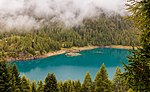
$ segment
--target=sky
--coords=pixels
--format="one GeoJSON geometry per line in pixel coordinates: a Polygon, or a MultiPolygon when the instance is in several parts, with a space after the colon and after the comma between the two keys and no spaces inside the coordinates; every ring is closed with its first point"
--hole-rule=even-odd
{"type": "Polygon", "coordinates": [[[126,11],[125,10],[125,0],[0,0],[0,29],[1,31],[4,27],[6,29],[4,30],[15,29],[21,30],[19,29],[25,29],[30,30],[34,28],[39,28],[42,24],[47,22],[50,21],[59,21],[63,22],[67,26],[79,24],[84,18],[91,17],[99,16],[102,12],[101,10],[102,10],[108,15],[109,15],[113,12],[110,11],[113,11],[122,15],[124,15],[126,11]]]}

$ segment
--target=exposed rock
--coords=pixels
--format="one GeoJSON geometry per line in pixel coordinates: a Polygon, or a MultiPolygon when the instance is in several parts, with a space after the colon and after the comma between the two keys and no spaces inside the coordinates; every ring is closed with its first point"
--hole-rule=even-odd
{"type": "Polygon", "coordinates": [[[82,54],[78,53],[70,52],[65,54],[67,56],[78,56],[82,54]]]}

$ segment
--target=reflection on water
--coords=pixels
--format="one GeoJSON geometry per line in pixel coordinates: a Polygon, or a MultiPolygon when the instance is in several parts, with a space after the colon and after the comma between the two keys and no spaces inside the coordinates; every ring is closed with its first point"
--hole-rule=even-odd
{"type": "Polygon", "coordinates": [[[17,66],[19,69],[21,75],[26,75],[29,79],[34,80],[42,80],[46,77],[47,73],[54,73],[56,76],[58,80],[67,80],[69,79],[74,80],[78,80],[78,79],[82,81],[86,72],[90,72],[91,75],[94,80],[94,78],[96,73],[99,69],[102,64],[104,63],[108,72],[109,78],[112,79],[114,73],[117,66],[122,67],[121,62],[122,61],[126,63],[127,63],[127,61],[126,56],[129,55],[129,51],[122,49],[103,48],[99,48],[97,49],[89,50],[80,52],[82,55],[74,57],[69,57],[65,56],[65,54],[54,56],[42,59],[24,61],[18,62],[14,62],[17,66]],[[101,52],[102,53],[97,53],[97,52],[101,52]]]}

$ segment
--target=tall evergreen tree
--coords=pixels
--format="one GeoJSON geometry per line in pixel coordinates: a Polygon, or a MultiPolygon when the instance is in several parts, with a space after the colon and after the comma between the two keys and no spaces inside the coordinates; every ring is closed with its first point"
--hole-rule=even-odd
{"type": "Polygon", "coordinates": [[[45,92],[58,92],[58,89],[57,82],[56,78],[54,74],[48,74],[46,78],[45,78],[44,91],[45,92]]]}
{"type": "Polygon", "coordinates": [[[63,84],[61,80],[59,83],[58,81],[58,88],[59,92],[62,92],[63,90],[63,84]]]}
{"type": "Polygon", "coordinates": [[[67,83],[68,87],[66,88],[68,88],[68,92],[73,92],[73,85],[71,80],[68,80],[67,83]]]}
{"type": "Polygon", "coordinates": [[[134,92],[136,91],[132,91],[134,90],[130,88],[127,92],[134,92]]]}
{"type": "Polygon", "coordinates": [[[44,87],[42,81],[38,81],[37,92],[44,92],[44,87]]]}
{"type": "Polygon", "coordinates": [[[115,75],[113,79],[113,91],[116,92],[127,92],[128,88],[128,87],[124,78],[121,77],[121,70],[118,66],[116,69],[115,75]]]}
{"type": "Polygon", "coordinates": [[[75,80],[73,84],[74,92],[80,92],[81,90],[81,84],[79,80],[76,81],[75,80]]]}
{"type": "Polygon", "coordinates": [[[21,88],[21,79],[19,75],[19,73],[17,69],[16,65],[13,65],[12,70],[12,76],[11,74],[12,79],[13,91],[16,92],[20,92],[21,88]]]}
{"type": "Polygon", "coordinates": [[[74,91],[73,84],[71,80],[67,80],[69,81],[65,81],[63,85],[63,91],[61,92],[73,92],[74,91]]]}
{"type": "Polygon", "coordinates": [[[34,81],[33,81],[31,86],[31,90],[33,91],[30,92],[37,92],[36,86],[36,82],[34,81]]]}
{"type": "Polygon", "coordinates": [[[66,80],[63,84],[63,91],[61,92],[69,92],[68,89],[68,82],[66,80]]]}
{"type": "Polygon", "coordinates": [[[30,82],[24,75],[21,80],[21,92],[31,92],[31,89],[30,82]]]}
{"type": "Polygon", "coordinates": [[[110,80],[108,79],[108,75],[104,65],[103,63],[100,69],[96,75],[96,77],[94,81],[94,88],[95,86],[94,91],[97,92],[112,92],[112,84],[110,80]]]}
{"type": "Polygon", "coordinates": [[[135,24],[135,27],[142,31],[141,39],[142,47],[135,51],[134,49],[133,54],[133,55],[129,57],[129,64],[127,65],[123,65],[125,66],[125,70],[124,75],[130,87],[137,92],[149,92],[150,90],[150,0],[129,0],[128,5],[127,3],[128,9],[128,10],[131,14],[130,17],[135,24]]]}
{"type": "Polygon", "coordinates": [[[12,83],[11,76],[11,72],[9,72],[5,62],[0,62],[0,91],[3,92],[13,92],[12,83]]]}
{"type": "Polygon", "coordinates": [[[81,92],[92,92],[92,85],[93,85],[91,77],[89,72],[87,73],[86,74],[81,88],[81,92]]]}

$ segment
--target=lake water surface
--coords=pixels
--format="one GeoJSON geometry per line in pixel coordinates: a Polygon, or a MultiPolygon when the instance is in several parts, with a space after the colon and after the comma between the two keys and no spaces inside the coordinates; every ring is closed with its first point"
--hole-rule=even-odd
{"type": "Polygon", "coordinates": [[[14,62],[17,66],[21,75],[25,75],[31,80],[36,80],[36,81],[40,80],[44,80],[48,73],[54,73],[56,76],[57,80],[62,80],[62,81],[70,79],[73,80],[79,80],[83,81],[86,72],[90,72],[93,81],[97,72],[100,68],[100,66],[104,63],[108,73],[109,79],[112,79],[114,75],[116,67],[118,66],[119,67],[123,70],[121,62],[127,63],[127,58],[125,58],[129,55],[129,51],[124,49],[103,48],[98,48],[96,49],[95,49],[83,51],[80,52],[81,55],[79,56],[69,57],[64,54],[53,56],[46,58],[33,60],[29,60],[24,62],[23,61],[19,62],[14,62]]]}

